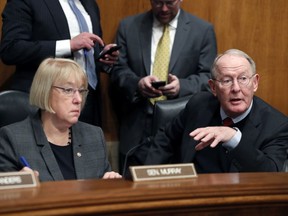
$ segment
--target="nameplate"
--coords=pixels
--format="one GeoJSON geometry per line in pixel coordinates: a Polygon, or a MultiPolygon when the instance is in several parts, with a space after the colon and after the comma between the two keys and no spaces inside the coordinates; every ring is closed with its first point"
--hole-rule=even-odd
{"type": "Polygon", "coordinates": [[[0,189],[13,189],[35,187],[38,185],[38,181],[33,172],[24,172],[20,171],[22,172],[10,172],[0,173],[0,189]]]}
{"type": "Polygon", "coordinates": [[[193,178],[197,177],[197,174],[193,163],[188,163],[190,164],[178,164],[160,165],[138,166],[131,166],[129,167],[133,180],[133,181],[137,182],[142,181],[159,180],[170,179],[176,179],[193,178]]]}

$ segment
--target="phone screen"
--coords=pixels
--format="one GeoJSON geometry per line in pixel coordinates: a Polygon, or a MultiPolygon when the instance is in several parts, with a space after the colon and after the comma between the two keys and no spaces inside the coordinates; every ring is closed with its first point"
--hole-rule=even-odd
{"type": "Polygon", "coordinates": [[[154,81],[156,82],[152,82],[151,84],[154,88],[158,89],[159,87],[164,86],[166,85],[166,81],[154,81]]]}

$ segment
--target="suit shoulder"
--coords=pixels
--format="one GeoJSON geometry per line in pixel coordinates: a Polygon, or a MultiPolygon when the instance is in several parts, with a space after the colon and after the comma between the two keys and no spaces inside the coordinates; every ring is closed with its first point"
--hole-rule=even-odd
{"type": "Polygon", "coordinates": [[[210,92],[209,91],[205,92],[204,91],[202,92],[196,93],[196,94],[192,96],[188,102],[187,106],[192,108],[193,109],[197,109],[207,106],[207,107],[214,106],[219,103],[216,97],[210,92]]]}
{"type": "Polygon", "coordinates": [[[13,131],[25,131],[29,128],[32,128],[30,127],[31,125],[31,121],[30,117],[25,118],[24,120],[10,124],[2,127],[1,129],[7,129],[13,131]]]}
{"type": "Polygon", "coordinates": [[[195,25],[196,24],[202,26],[207,26],[205,27],[212,26],[213,26],[213,24],[205,20],[194,15],[183,10],[182,9],[183,15],[184,16],[186,20],[190,21],[191,23],[195,25]]]}
{"type": "Polygon", "coordinates": [[[34,136],[31,135],[33,134],[33,130],[31,122],[32,121],[28,118],[25,119],[21,121],[4,126],[0,128],[0,135],[1,139],[3,137],[9,136],[13,137],[13,141],[14,140],[17,142],[25,142],[26,139],[30,140],[30,138],[34,136]]]}
{"type": "Polygon", "coordinates": [[[283,121],[288,121],[288,117],[277,109],[269,104],[267,102],[260,98],[256,96],[254,96],[254,99],[253,99],[255,103],[255,110],[256,110],[260,111],[265,118],[268,118],[274,121],[276,119],[283,119],[283,121]]]}
{"type": "Polygon", "coordinates": [[[149,12],[146,12],[142,13],[134,15],[128,16],[121,20],[120,23],[120,24],[131,25],[133,23],[140,23],[147,20],[151,15],[151,13],[149,12]]]}
{"type": "Polygon", "coordinates": [[[192,101],[197,101],[201,100],[199,101],[206,100],[204,101],[211,100],[212,98],[216,98],[215,97],[211,92],[207,91],[203,91],[199,92],[195,94],[190,98],[194,100],[192,101]]]}
{"type": "Polygon", "coordinates": [[[93,132],[96,133],[103,133],[102,129],[100,128],[102,127],[100,127],[83,122],[79,121],[73,126],[71,127],[75,127],[77,130],[78,132],[78,130],[82,132],[82,130],[85,134],[86,132],[89,133],[93,132]]]}
{"type": "Polygon", "coordinates": [[[127,22],[133,20],[139,20],[140,18],[140,20],[144,18],[142,17],[145,17],[147,13],[146,11],[145,13],[141,13],[133,15],[128,16],[122,19],[122,21],[127,22]]]}

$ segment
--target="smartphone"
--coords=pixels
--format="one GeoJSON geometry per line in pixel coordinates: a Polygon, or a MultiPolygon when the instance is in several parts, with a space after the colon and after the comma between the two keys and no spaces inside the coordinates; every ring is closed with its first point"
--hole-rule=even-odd
{"type": "Polygon", "coordinates": [[[122,46],[121,45],[117,45],[115,46],[114,46],[109,49],[104,51],[104,50],[100,52],[100,53],[96,60],[98,60],[102,58],[105,58],[103,57],[107,54],[111,55],[113,52],[118,50],[121,49],[122,46]]]}
{"type": "Polygon", "coordinates": [[[166,85],[166,81],[155,81],[151,83],[152,86],[156,89],[157,89],[162,86],[165,86],[166,85]]]}

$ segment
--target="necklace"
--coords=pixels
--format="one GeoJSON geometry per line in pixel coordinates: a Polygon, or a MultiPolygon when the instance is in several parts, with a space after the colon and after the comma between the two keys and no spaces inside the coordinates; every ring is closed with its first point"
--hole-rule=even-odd
{"type": "Polygon", "coordinates": [[[72,135],[71,128],[69,128],[68,139],[67,145],[70,145],[72,141],[72,135]]]}

